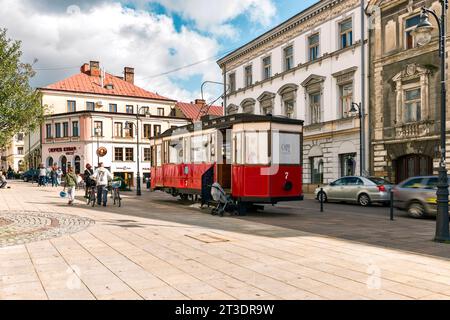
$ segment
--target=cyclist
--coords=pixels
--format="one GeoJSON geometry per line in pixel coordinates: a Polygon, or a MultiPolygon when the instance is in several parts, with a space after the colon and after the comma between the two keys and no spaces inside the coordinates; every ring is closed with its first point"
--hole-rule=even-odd
{"type": "Polygon", "coordinates": [[[94,172],[91,165],[89,164],[87,164],[84,172],[85,190],[85,198],[88,198],[88,195],[92,187],[95,186],[95,180],[91,179],[91,177],[94,173],[94,172]]]}
{"type": "Polygon", "coordinates": [[[103,163],[99,163],[99,167],[91,177],[96,180],[97,188],[97,203],[100,207],[103,201],[103,206],[106,207],[107,203],[108,190],[107,188],[108,184],[113,178],[112,174],[105,168],[103,163]]]}

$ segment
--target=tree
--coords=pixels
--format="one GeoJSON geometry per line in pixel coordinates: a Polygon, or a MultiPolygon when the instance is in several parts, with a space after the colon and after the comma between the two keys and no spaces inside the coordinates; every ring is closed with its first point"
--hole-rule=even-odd
{"type": "Polygon", "coordinates": [[[44,113],[45,109],[41,104],[41,100],[40,93],[30,86],[29,81],[35,74],[30,64],[22,63],[20,60],[22,55],[21,46],[21,42],[7,38],[6,29],[0,29],[0,148],[5,146],[15,134],[22,131],[27,132],[32,131],[44,121],[44,113]]]}

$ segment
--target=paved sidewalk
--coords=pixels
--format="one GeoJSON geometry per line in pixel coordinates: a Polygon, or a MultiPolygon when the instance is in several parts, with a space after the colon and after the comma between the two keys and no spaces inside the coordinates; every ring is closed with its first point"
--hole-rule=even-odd
{"type": "MultiPolygon", "coordinates": [[[[415,227],[421,221],[407,220],[390,226],[387,232],[397,235],[411,225],[403,238],[428,244],[433,255],[421,255],[406,247],[391,247],[385,233],[371,233],[372,243],[356,242],[339,235],[351,235],[356,224],[346,224],[346,215],[339,215],[339,233],[331,237],[324,234],[325,225],[331,230],[333,221],[322,221],[324,225],[319,233],[303,231],[298,225],[291,229],[274,225],[267,221],[255,221],[253,216],[242,219],[232,217],[218,218],[194,207],[184,206],[160,193],[144,193],[142,199],[136,199],[132,194],[125,196],[123,208],[88,208],[79,197],[75,207],[67,207],[55,188],[40,189],[30,184],[12,183],[12,190],[0,190],[0,239],[15,239],[0,242],[0,299],[450,299],[450,262],[444,253],[450,251],[450,245],[437,244],[425,239],[432,232],[430,223],[425,223],[423,228],[415,227]]],[[[375,230],[386,229],[384,220],[371,217],[366,223],[360,215],[359,227],[368,231],[367,222],[375,230]]],[[[322,223],[306,211],[301,217],[306,227],[322,223]]],[[[277,215],[269,212],[268,217],[277,215]]]]}

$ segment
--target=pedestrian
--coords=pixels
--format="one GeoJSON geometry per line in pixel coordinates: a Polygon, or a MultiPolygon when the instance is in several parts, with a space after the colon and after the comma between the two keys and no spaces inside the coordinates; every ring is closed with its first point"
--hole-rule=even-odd
{"type": "Polygon", "coordinates": [[[63,172],[60,167],[57,167],[56,173],[57,175],[57,182],[58,186],[61,185],[62,181],[63,172]]]}
{"type": "Polygon", "coordinates": [[[75,194],[77,183],[78,178],[71,167],[68,167],[67,173],[65,177],[64,178],[65,185],[64,189],[65,191],[67,187],[67,193],[69,200],[68,205],[73,205],[73,203],[75,199],[75,194]]]}
{"type": "Polygon", "coordinates": [[[14,173],[14,171],[11,167],[10,165],[8,168],[7,176],[9,180],[10,178],[10,181],[13,177],[14,173]]]}
{"type": "Polygon", "coordinates": [[[59,185],[57,179],[57,167],[53,165],[51,168],[50,173],[50,178],[52,185],[52,187],[58,187],[59,185]]]}
{"type": "Polygon", "coordinates": [[[100,207],[103,201],[103,206],[106,207],[107,203],[108,190],[107,188],[108,184],[113,178],[112,174],[105,168],[103,163],[99,163],[99,167],[92,176],[92,178],[96,180],[97,188],[97,203],[100,207]]]}
{"type": "Polygon", "coordinates": [[[47,171],[44,165],[45,164],[40,164],[39,171],[39,177],[38,186],[45,186],[46,181],[47,171]]]}
{"type": "Polygon", "coordinates": [[[2,189],[6,188],[7,183],[6,176],[5,172],[0,172],[0,189],[2,189]]]}
{"type": "Polygon", "coordinates": [[[94,173],[94,172],[91,165],[90,164],[86,164],[86,168],[84,172],[85,190],[85,198],[88,198],[88,195],[90,190],[94,185],[95,187],[95,182],[91,177],[94,173]]]}

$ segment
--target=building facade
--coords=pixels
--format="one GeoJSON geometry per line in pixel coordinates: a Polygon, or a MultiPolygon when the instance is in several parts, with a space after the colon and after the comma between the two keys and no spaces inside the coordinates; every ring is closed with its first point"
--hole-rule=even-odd
{"type": "Polygon", "coordinates": [[[134,185],[138,170],[137,165],[139,161],[141,177],[147,178],[150,174],[150,138],[173,127],[187,125],[187,119],[175,116],[175,101],[144,90],[134,85],[134,68],[124,68],[124,77],[113,76],[100,70],[98,62],[82,65],[80,73],[69,78],[43,88],[39,89],[42,94],[42,103],[47,109],[47,117],[41,128],[27,137],[30,146],[27,150],[27,159],[31,159],[30,166],[35,167],[42,162],[47,167],[58,165],[65,172],[70,165],[76,173],[83,173],[86,164],[90,164],[96,168],[101,161],[115,175],[134,185]],[[104,148],[106,154],[99,156],[97,151],[104,148]],[[34,159],[37,152],[40,157],[34,159]]]}
{"type": "Polygon", "coordinates": [[[371,161],[371,167],[375,175],[389,179],[394,183],[398,183],[412,176],[436,174],[439,166],[440,152],[440,105],[441,99],[440,86],[440,60],[438,52],[438,34],[436,22],[430,16],[430,20],[436,28],[432,42],[420,48],[416,43],[412,32],[419,22],[422,6],[434,9],[440,16],[441,8],[440,2],[435,0],[392,0],[390,1],[372,1],[366,11],[371,17],[373,27],[370,31],[370,50],[371,54],[370,89],[371,139],[374,157],[371,161]]]}
{"type": "MultiPolygon", "coordinates": [[[[314,5],[235,51],[218,61],[230,92],[225,99],[227,114],[240,113],[271,114],[277,116],[284,116],[304,120],[304,173],[303,178],[306,190],[314,188],[319,184],[328,183],[342,176],[360,174],[360,120],[356,113],[351,111],[352,103],[366,102],[365,93],[361,86],[361,80],[364,76],[362,65],[362,42],[361,22],[366,16],[359,0],[323,0],[314,5]]],[[[367,167],[367,157],[363,160],[367,167]]]]}
{"type": "Polygon", "coordinates": [[[10,168],[17,172],[23,172],[26,167],[24,159],[24,144],[25,146],[24,139],[24,133],[17,133],[11,140],[9,144],[8,144],[2,149],[1,154],[0,169],[7,170],[10,168]]]}

